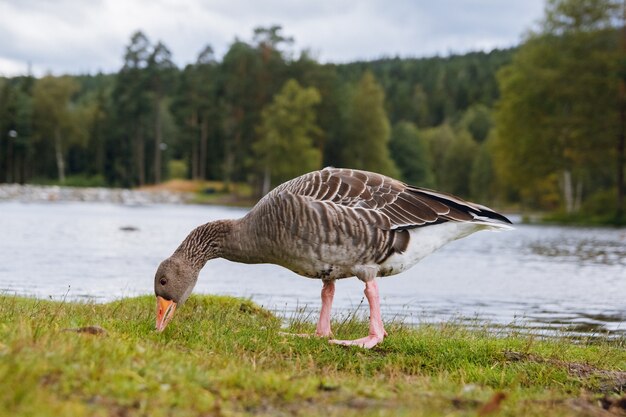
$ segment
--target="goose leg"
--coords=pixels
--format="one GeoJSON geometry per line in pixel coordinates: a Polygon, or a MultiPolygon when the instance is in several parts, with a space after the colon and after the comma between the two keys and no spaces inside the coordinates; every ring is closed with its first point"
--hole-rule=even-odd
{"type": "Polygon", "coordinates": [[[330,340],[330,343],[345,345],[359,346],[365,348],[371,348],[381,342],[387,334],[384,328],[381,315],[380,307],[379,292],[375,278],[365,282],[365,295],[368,301],[370,309],[370,318],[369,335],[360,339],[352,340],[330,340]]]}
{"type": "Polygon", "coordinates": [[[314,336],[321,337],[332,337],[331,325],[330,320],[332,303],[335,291],[335,284],[334,280],[325,281],[323,283],[323,287],[321,292],[322,308],[321,306],[320,316],[317,325],[315,334],[303,334],[293,333],[279,332],[280,335],[287,336],[306,337],[306,338],[314,336]]]}
{"type": "Polygon", "coordinates": [[[317,326],[315,335],[322,337],[330,337],[332,336],[330,320],[332,303],[335,291],[335,283],[333,279],[328,281],[323,281],[323,287],[321,293],[321,297],[322,303],[319,320],[317,326]]]}

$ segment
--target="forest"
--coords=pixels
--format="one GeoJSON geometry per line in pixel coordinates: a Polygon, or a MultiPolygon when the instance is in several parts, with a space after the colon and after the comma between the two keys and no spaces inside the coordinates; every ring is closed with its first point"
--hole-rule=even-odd
{"type": "Polygon", "coordinates": [[[624,223],[624,190],[626,102],[626,32],[621,4],[612,0],[547,0],[543,19],[515,48],[428,58],[391,58],[343,64],[321,63],[307,51],[295,51],[287,29],[278,25],[256,28],[248,40],[235,39],[223,57],[217,58],[209,42],[198,54],[196,61],[178,69],[167,46],[138,30],[128,41],[117,73],[101,74],[0,78],[0,182],[135,187],[175,178],[220,180],[227,191],[233,182],[248,182],[259,196],[286,179],[325,166],[349,167],[381,172],[420,186],[438,189],[488,204],[529,212],[553,212],[565,219],[594,219],[608,223],[624,223]]]}

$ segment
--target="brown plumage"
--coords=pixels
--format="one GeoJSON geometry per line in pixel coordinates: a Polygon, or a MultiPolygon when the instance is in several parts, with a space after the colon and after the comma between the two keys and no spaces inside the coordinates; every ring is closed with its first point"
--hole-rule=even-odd
{"type": "MultiPolygon", "coordinates": [[[[375,277],[396,274],[409,268],[422,258],[449,241],[465,236],[481,229],[506,228],[510,221],[503,216],[483,206],[465,201],[455,196],[413,186],[377,173],[348,169],[327,168],[298,177],[279,186],[269,193],[242,219],[212,222],[196,228],[181,244],[174,254],[160,266],[155,278],[155,293],[162,299],[183,303],[194,285],[199,271],[210,258],[221,257],[243,263],[272,263],[281,265],[301,275],[324,280],[328,295],[334,292],[334,279],[356,276],[366,283],[366,294],[372,308],[373,298],[378,298],[375,277]]],[[[364,342],[360,338],[356,344],[368,347],[381,341],[384,330],[381,322],[375,324],[377,336],[364,342]]],[[[329,317],[320,317],[317,333],[326,336],[330,334],[329,317]]],[[[163,316],[162,326],[167,322],[163,316]]]]}

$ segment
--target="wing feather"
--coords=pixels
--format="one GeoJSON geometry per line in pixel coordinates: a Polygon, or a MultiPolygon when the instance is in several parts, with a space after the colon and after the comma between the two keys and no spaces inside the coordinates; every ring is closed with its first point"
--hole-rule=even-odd
{"type": "MultiPolygon", "coordinates": [[[[325,223],[323,205],[332,206],[336,209],[342,208],[384,230],[404,229],[424,226],[448,221],[461,222],[481,221],[496,225],[511,222],[505,217],[484,206],[468,202],[456,196],[427,189],[410,186],[402,182],[380,174],[364,171],[348,169],[327,168],[323,170],[310,173],[280,185],[266,197],[276,196],[284,192],[306,197],[325,223]]],[[[398,241],[398,246],[403,247],[402,243],[398,241]]]]}

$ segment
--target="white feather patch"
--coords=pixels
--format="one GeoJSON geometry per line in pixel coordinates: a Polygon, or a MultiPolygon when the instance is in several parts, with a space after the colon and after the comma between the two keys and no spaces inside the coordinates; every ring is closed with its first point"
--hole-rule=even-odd
{"type": "Polygon", "coordinates": [[[498,223],[477,221],[479,222],[447,222],[435,225],[415,228],[409,230],[410,238],[409,244],[406,250],[402,253],[395,253],[385,260],[380,266],[380,275],[393,275],[404,271],[412,267],[419,261],[432,253],[449,242],[465,237],[480,230],[492,229],[501,227],[510,228],[506,225],[498,223]]]}

